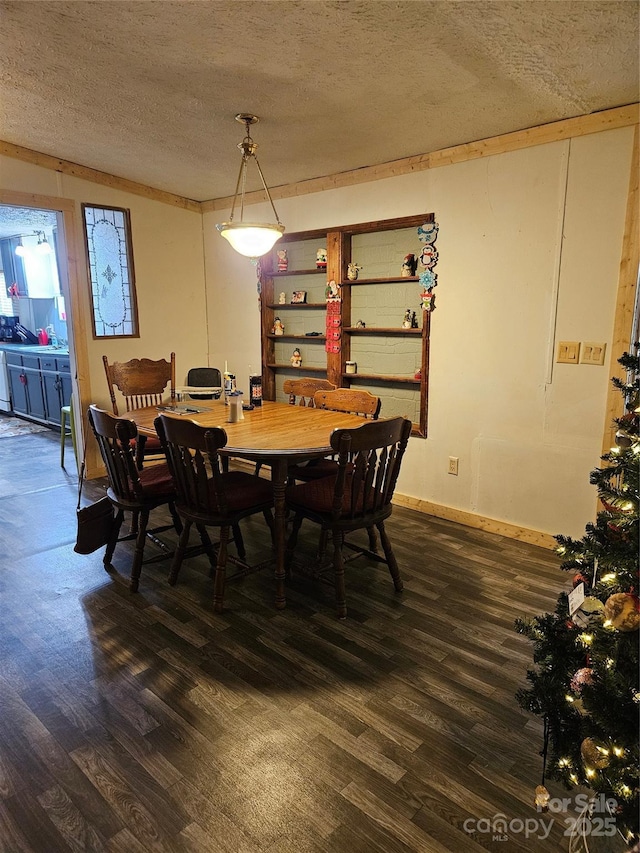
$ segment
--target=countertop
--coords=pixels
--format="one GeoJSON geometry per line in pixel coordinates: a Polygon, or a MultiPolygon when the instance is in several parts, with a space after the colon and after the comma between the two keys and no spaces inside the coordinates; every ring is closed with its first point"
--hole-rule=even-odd
{"type": "Polygon", "coordinates": [[[54,347],[50,345],[46,346],[18,343],[0,343],[0,349],[6,351],[37,355],[42,354],[58,355],[62,357],[69,355],[69,351],[68,346],[58,347],[54,347]]]}

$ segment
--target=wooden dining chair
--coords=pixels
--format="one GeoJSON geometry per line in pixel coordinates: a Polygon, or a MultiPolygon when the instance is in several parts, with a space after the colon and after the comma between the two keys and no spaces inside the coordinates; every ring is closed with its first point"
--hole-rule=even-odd
{"type": "Polygon", "coordinates": [[[309,377],[302,377],[295,379],[288,379],[284,381],[283,386],[284,393],[289,395],[289,404],[296,405],[314,407],[314,395],[317,391],[324,390],[334,390],[337,386],[328,380],[324,379],[309,377]]]}
{"type": "MultiPolygon", "coordinates": [[[[127,412],[149,406],[159,405],[167,401],[166,394],[168,385],[170,402],[175,401],[176,391],[175,368],[175,353],[171,352],[170,359],[153,360],[146,358],[135,358],[125,362],[109,362],[107,356],[103,354],[103,361],[113,412],[117,417],[120,413],[116,391],[118,391],[127,412]]],[[[144,459],[152,457],[157,458],[164,455],[158,438],[139,436],[136,445],[136,458],[138,466],[142,468],[144,459]]]]}
{"type": "MultiPolygon", "coordinates": [[[[223,428],[201,426],[182,417],[161,414],[155,421],[155,427],[165,451],[177,492],[176,508],[184,525],[170,570],[169,583],[175,585],[187,549],[191,527],[195,524],[215,575],[213,605],[216,612],[222,612],[226,579],[227,548],[231,529],[235,534],[241,519],[261,512],[270,529],[273,542],[274,530],[272,511],[273,503],[273,491],[270,481],[242,471],[224,471],[219,451],[227,444],[227,434],[223,428]],[[220,528],[217,555],[206,530],[207,526],[220,528]]],[[[247,574],[253,568],[244,564],[242,574],[247,574]]],[[[244,549],[241,545],[237,547],[241,556],[244,560],[244,549]]]]}
{"type": "MultiPolygon", "coordinates": [[[[364,390],[345,388],[330,390],[319,390],[314,393],[313,402],[315,408],[332,410],[338,412],[346,412],[373,419],[378,419],[381,406],[381,399],[364,390]]],[[[337,463],[334,456],[323,459],[312,459],[308,463],[289,466],[289,479],[307,481],[335,474],[337,470],[337,463]]]]}
{"type": "Polygon", "coordinates": [[[107,496],[116,510],[116,515],[111,538],[107,545],[103,560],[106,569],[110,571],[112,558],[118,542],[135,539],[135,550],[131,568],[130,591],[135,593],[138,589],[147,534],[156,534],[174,527],[179,534],[183,526],[175,508],[176,493],[167,463],[160,463],[139,470],[134,455],[134,447],[137,431],[135,424],[126,418],[118,417],[92,404],[88,411],[88,421],[99,448],[107,473],[108,483],[107,496]],[[149,517],[152,510],[167,505],[174,523],[148,528],[149,517]],[[119,537],[125,513],[131,513],[134,520],[131,534],[119,537]]]}
{"type": "Polygon", "coordinates": [[[357,556],[365,555],[374,560],[387,563],[396,591],[403,588],[396,559],[383,522],[392,514],[392,499],[401,464],[412,426],[410,420],[398,417],[393,419],[373,421],[356,428],[334,430],[331,436],[331,446],[338,455],[336,476],[288,486],[286,492],[287,508],[294,514],[292,530],[287,546],[285,568],[290,570],[301,524],[305,518],[319,524],[322,532],[331,533],[333,540],[333,569],[336,605],[339,618],[345,618],[347,613],[345,593],[345,564],[356,557],[344,558],[342,549],[351,548],[357,556]],[[345,542],[345,534],[375,526],[379,534],[384,556],[365,548],[345,542]]]}

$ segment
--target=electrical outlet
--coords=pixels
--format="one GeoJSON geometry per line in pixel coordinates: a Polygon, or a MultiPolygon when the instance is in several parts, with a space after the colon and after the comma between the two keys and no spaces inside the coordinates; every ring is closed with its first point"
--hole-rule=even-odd
{"type": "Polygon", "coordinates": [[[604,365],[604,360],[606,345],[605,343],[587,342],[583,342],[580,351],[580,364],[604,365]]]}
{"type": "Polygon", "coordinates": [[[458,476],[458,468],[459,458],[457,457],[450,456],[448,463],[448,473],[454,475],[458,476]]]}

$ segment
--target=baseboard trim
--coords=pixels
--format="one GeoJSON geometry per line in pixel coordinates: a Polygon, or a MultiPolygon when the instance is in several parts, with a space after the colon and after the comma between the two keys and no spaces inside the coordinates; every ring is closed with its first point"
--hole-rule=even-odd
{"type": "Polygon", "coordinates": [[[393,500],[393,504],[470,527],[532,544],[551,550],[555,550],[557,543],[552,535],[506,522],[486,517],[470,512],[400,494],[395,492],[393,500]]]}

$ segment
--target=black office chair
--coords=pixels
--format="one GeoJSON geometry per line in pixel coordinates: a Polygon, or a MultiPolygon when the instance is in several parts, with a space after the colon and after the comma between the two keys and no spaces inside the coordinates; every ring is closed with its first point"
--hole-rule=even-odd
{"type": "MultiPolygon", "coordinates": [[[[217,368],[211,367],[197,367],[189,370],[187,376],[187,386],[192,387],[221,387],[222,383],[221,371],[217,368]]],[[[214,399],[214,394],[197,394],[189,393],[190,399],[214,399]]]]}

